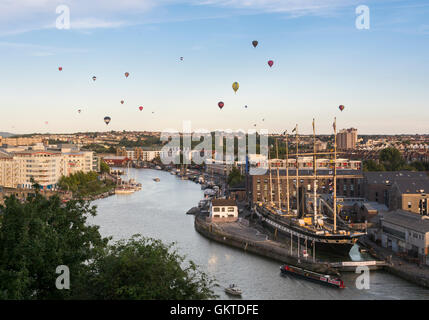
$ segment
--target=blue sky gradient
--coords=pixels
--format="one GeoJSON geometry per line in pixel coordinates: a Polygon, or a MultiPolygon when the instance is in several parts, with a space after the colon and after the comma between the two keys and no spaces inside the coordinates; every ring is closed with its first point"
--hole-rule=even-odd
{"type": "Polygon", "coordinates": [[[297,122],[302,133],[310,133],[312,118],[316,118],[318,133],[331,133],[333,117],[337,116],[338,128],[355,126],[363,134],[428,133],[429,99],[429,1],[338,1],[292,0],[132,1],[93,1],[90,7],[81,0],[70,2],[71,30],[55,29],[56,6],[67,2],[34,0],[32,5],[20,0],[14,2],[0,1],[0,105],[1,111],[0,130],[19,133],[124,130],[162,130],[166,128],[181,129],[183,120],[192,120],[193,129],[237,129],[266,128],[272,133],[292,129],[297,122]],[[362,4],[370,8],[370,30],[357,30],[355,8],[362,4]],[[236,95],[231,86],[235,80],[241,84],[236,95]],[[113,118],[109,126],[104,125],[103,118],[107,115],[113,118]],[[347,107],[342,113],[337,109],[340,103],[347,107]],[[266,64],[271,58],[275,63],[272,69],[266,64]],[[216,106],[222,100],[226,106],[221,110],[216,106]],[[259,40],[256,50],[251,44],[252,40],[259,40]],[[128,80],[123,76],[126,71],[131,72],[128,80]],[[137,108],[141,105],[145,108],[141,113],[137,108]],[[90,78],[97,75],[97,82],[90,78]]]}

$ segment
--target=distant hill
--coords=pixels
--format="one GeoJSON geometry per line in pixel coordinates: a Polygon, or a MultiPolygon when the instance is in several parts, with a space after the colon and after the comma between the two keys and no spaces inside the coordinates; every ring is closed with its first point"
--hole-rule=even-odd
{"type": "Polygon", "coordinates": [[[14,136],[16,134],[5,132],[0,132],[0,136],[7,138],[8,137],[14,136]]]}

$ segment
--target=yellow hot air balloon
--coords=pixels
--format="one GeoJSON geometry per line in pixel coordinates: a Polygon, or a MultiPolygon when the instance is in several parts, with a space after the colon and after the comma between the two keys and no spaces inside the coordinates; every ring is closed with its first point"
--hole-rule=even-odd
{"type": "Polygon", "coordinates": [[[232,87],[235,92],[236,93],[239,88],[239,83],[238,82],[234,82],[232,86],[232,87]]]}

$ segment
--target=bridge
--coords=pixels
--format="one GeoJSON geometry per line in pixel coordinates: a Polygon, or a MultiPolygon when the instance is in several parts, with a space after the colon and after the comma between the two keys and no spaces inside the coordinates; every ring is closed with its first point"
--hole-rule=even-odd
{"type": "Polygon", "coordinates": [[[334,262],[330,263],[330,267],[337,269],[338,271],[347,272],[355,272],[356,268],[361,266],[365,266],[369,268],[369,270],[377,270],[382,269],[387,266],[388,266],[388,263],[384,261],[377,261],[373,260],[375,261],[352,261],[334,262]]]}

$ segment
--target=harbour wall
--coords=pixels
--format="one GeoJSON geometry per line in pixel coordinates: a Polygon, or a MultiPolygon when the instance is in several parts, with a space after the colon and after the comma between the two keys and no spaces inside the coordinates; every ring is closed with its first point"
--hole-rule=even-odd
{"type": "Polygon", "coordinates": [[[194,222],[195,230],[205,237],[217,242],[225,244],[245,251],[276,260],[282,263],[295,265],[305,269],[320,273],[338,275],[338,271],[334,268],[332,268],[328,262],[312,261],[312,258],[298,258],[297,256],[291,255],[288,248],[282,246],[278,243],[269,240],[261,241],[257,241],[235,234],[227,233],[220,229],[214,224],[206,221],[205,218],[198,214],[195,218],[194,222]]]}

